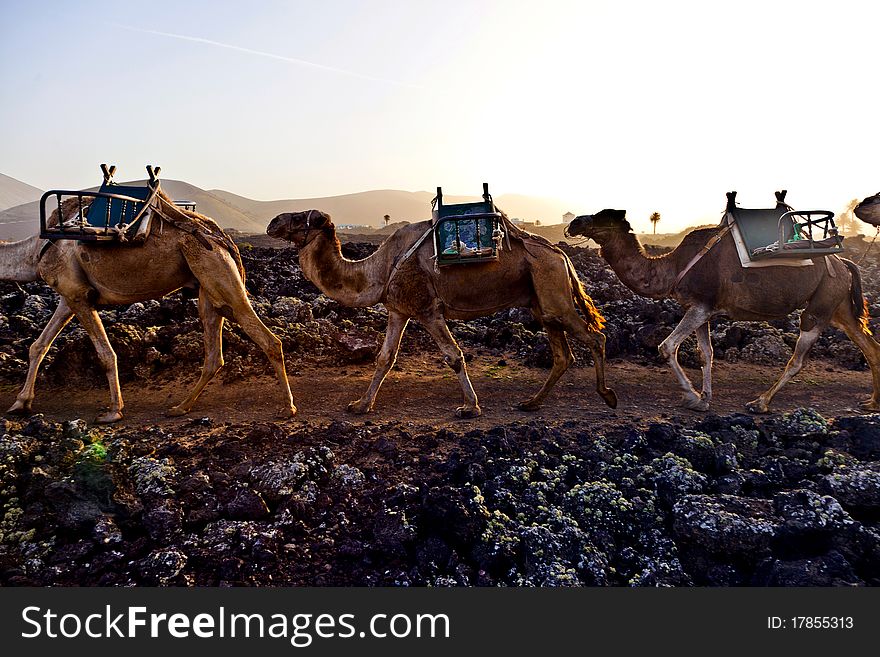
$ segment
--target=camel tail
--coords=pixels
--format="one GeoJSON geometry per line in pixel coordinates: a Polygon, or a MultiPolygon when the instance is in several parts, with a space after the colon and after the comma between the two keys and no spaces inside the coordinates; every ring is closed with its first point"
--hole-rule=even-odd
{"type": "Polygon", "coordinates": [[[568,271],[572,289],[573,298],[583,314],[590,331],[595,332],[599,332],[605,327],[605,320],[584,287],[567,255],[563,253],[568,271]]]}
{"type": "Polygon", "coordinates": [[[870,336],[872,332],[869,325],[870,315],[867,301],[863,295],[863,291],[860,271],[857,265],[853,262],[842,257],[841,260],[849,270],[852,276],[851,294],[850,298],[852,310],[860,325],[862,332],[870,336]]]}

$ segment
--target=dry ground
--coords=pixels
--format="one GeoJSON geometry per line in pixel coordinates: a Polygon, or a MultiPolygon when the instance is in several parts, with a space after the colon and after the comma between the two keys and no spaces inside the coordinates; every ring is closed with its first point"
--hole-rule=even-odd
{"type": "MultiPolygon", "coordinates": [[[[482,418],[461,421],[452,414],[459,401],[458,382],[437,359],[428,355],[399,362],[381,389],[373,414],[358,417],[345,411],[348,402],[360,396],[372,375],[372,366],[313,368],[289,372],[299,413],[293,421],[322,425],[335,421],[385,423],[402,422],[425,426],[455,425],[457,429],[487,428],[515,420],[588,420],[607,426],[625,422],[676,419],[688,425],[704,416],[678,407],[680,394],[667,368],[637,365],[624,361],[611,361],[608,370],[608,383],[619,395],[619,408],[610,410],[593,391],[594,380],[592,368],[573,368],[563,377],[540,412],[528,413],[514,409],[515,402],[528,398],[541,384],[548,370],[524,367],[508,360],[506,366],[493,359],[476,357],[468,366],[483,409],[482,418]]],[[[188,418],[168,418],[163,411],[184,397],[196,378],[195,372],[190,378],[124,384],[125,423],[131,426],[148,425],[177,426],[194,417],[210,417],[216,422],[246,423],[272,420],[278,395],[274,378],[265,375],[225,384],[217,377],[206,390],[188,418]]],[[[811,405],[828,418],[857,414],[857,402],[870,396],[871,381],[869,372],[852,372],[822,361],[810,363],[775,399],[773,413],[811,405]]],[[[781,371],[779,367],[719,362],[715,364],[713,413],[722,414],[744,412],[744,405],[769,386],[781,371]]],[[[34,410],[55,421],[94,418],[107,402],[107,388],[97,384],[87,387],[38,385],[34,410]]],[[[11,406],[18,388],[8,383],[0,386],[0,405],[11,406]]],[[[692,380],[699,381],[699,371],[689,370],[692,380]]]]}

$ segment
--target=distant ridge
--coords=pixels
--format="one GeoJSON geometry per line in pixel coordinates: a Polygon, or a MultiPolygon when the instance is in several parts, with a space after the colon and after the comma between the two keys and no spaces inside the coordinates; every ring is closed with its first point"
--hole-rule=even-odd
{"type": "Polygon", "coordinates": [[[28,184],[6,175],[0,173],[0,211],[33,201],[38,200],[44,191],[28,184]]]}
{"type": "MultiPolygon", "coordinates": [[[[198,211],[215,219],[222,227],[234,229],[245,233],[263,233],[268,222],[275,216],[283,212],[319,209],[330,214],[337,225],[364,225],[378,228],[384,224],[383,215],[388,214],[392,223],[404,221],[420,221],[430,217],[430,203],[434,194],[426,191],[374,190],[329,197],[264,201],[255,200],[223,190],[205,190],[182,181],[162,179],[162,187],[172,198],[196,201],[198,211]]],[[[495,197],[496,204],[511,216],[548,223],[558,222],[566,209],[558,202],[548,199],[511,194],[495,197]]],[[[32,201],[0,210],[0,239],[11,240],[22,239],[36,233],[38,229],[39,205],[37,201],[42,192],[32,187],[35,193],[32,201]]],[[[455,203],[473,200],[473,197],[445,196],[446,202],[455,203]]],[[[141,180],[125,184],[146,184],[141,180]]]]}

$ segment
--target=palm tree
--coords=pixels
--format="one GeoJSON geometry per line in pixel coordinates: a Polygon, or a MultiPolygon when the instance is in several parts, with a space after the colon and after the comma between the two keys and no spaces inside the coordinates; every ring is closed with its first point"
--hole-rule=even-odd
{"type": "Polygon", "coordinates": [[[654,212],[650,215],[649,220],[652,224],[653,228],[653,234],[656,235],[657,225],[661,219],[661,215],[657,212],[654,212]]]}
{"type": "Polygon", "coordinates": [[[390,219],[390,215],[389,214],[385,214],[383,218],[385,226],[386,228],[389,223],[390,219]]]}
{"type": "Polygon", "coordinates": [[[860,201],[858,198],[854,198],[848,203],[843,211],[836,217],[835,222],[838,228],[840,235],[844,236],[849,235],[851,236],[856,234],[858,230],[858,225],[853,211],[860,201]]]}

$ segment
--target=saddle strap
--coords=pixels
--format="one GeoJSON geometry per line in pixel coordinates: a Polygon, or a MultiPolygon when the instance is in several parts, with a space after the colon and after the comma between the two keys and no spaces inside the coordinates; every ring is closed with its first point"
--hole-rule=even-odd
{"type": "Polygon", "coordinates": [[[167,213],[157,207],[153,208],[160,217],[171,225],[180,230],[193,236],[202,246],[208,250],[213,250],[213,246],[206,236],[196,228],[192,226],[189,226],[184,223],[171,218],[167,213]]]}
{"type": "Polygon", "coordinates": [[[677,276],[674,288],[678,286],[689,271],[732,229],[732,225],[728,222],[721,230],[708,240],[706,244],[702,248],[688,263],[684,269],[677,276]]]}
{"type": "Polygon", "coordinates": [[[382,292],[382,298],[384,298],[386,294],[391,282],[399,269],[415,252],[424,242],[427,237],[434,232],[434,225],[432,224],[419,238],[394,264],[382,292]]]}

